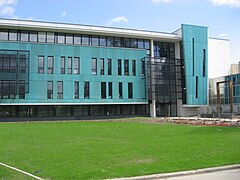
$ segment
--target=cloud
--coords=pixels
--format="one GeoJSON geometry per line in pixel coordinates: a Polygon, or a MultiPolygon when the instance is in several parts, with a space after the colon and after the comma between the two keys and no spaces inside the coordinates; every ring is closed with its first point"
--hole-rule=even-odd
{"type": "Polygon", "coordinates": [[[240,0],[211,0],[209,1],[213,4],[211,5],[218,6],[228,6],[232,8],[233,7],[235,7],[240,8],[240,0]]]}
{"type": "Polygon", "coordinates": [[[115,23],[124,22],[128,23],[128,19],[127,18],[123,16],[120,16],[112,19],[107,23],[105,24],[109,26],[110,26],[115,23]]]}
{"type": "Polygon", "coordinates": [[[18,0],[0,0],[0,15],[10,16],[14,14],[15,10],[15,7],[14,7],[17,3],[18,0]]]}
{"type": "Polygon", "coordinates": [[[65,17],[67,13],[65,10],[61,13],[62,18],[63,17],[65,17]]]}
{"type": "Polygon", "coordinates": [[[229,35],[226,33],[220,33],[222,34],[218,34],[218,36],[223,37],[225,37],[229,35]]]}
{"type": "Polygon", "coordinates": [[[151,0],[153,4],[165,3],[169,3],[175,0],[151,0]]]}

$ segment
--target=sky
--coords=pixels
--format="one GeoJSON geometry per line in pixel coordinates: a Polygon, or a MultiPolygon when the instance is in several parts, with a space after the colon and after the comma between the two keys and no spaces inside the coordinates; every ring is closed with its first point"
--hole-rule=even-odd
{"type": "Polygon", "coordinates": [[[200,25],[209,27],[209,36],[216,38],[229,39],[231,43],[231,62],[236,63],[240,61],[240,0],[0,0],[0,18],[26,19],[31,20],[57,22],[80,24],[105,26],[116,27],[140,29],[163,32],[172,32],[181,27],[181,24],[189,24],[200,25]]]}

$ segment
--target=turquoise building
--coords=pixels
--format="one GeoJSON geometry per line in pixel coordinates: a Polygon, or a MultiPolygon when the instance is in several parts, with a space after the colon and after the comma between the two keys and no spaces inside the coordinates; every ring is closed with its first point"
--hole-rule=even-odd
{"type": "Polygon", "coordinates": [[[166,33],[128,29],[58,23],[8,19],[0,19],[0,118],[18,117],[16,118],[60,117],[77,119],[89,117],[109,116],[147,115],[152,117],[161,116],[182,116],[184,111],[192,107],[196,107],[208,104],[208,28],[200,26],[182,25],[180,29],[172,33],[166,33]]]}

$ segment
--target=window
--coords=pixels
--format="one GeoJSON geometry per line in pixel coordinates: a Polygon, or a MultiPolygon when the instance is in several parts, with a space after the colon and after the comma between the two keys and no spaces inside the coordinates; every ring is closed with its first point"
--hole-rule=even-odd
{"type": "Polygon", "coordinates": [[[82,45],[89,45],[89,36],[87,35],[82,35],[82,45]]]}
{"type": "Polygon", "coordinates": [[[145,75],[145,60],[143,58],[141,61],[141,74],[144,75],[145,75]]]}
{"type": "Polygon", "coordinates": [[[101,58],[100,61],[100,75],[104,75],[104,58],[101,58]]]}
{"type": "Polygon", "coordinates": [[[46,41],[46,32],[38,32],[38,42],[42,42],[45,43],[46,41]]]}
{"type": "Polygon", "coordinates": [[[144,49],[144,40],[140,39],[138,41],[138,48],[143,49],[144,49]]]}
{"type": "Polygon", "coordinates": [[[106,82],[101,82],[101,97],[102,99],[106,99],[106,82]]]}
{"type": "Polygon", "coordinates": [[[65,74],[65,57],[61,57],[61,74],[65,74]]]}
{"type": "Polygon", "coordinates": [[[92,36],[91,40],[92,39],[91,45],[95,46],[99,46],[99,37],[97,36],[92,36]]]}
{"type": "Polygon", "coordinates": [[[31,32],[30,31],[30,36],[29,39],[30,37],[30,42],[37,42],[38,40],[38,32],[33,32],[35,31],[31,32]]]}
{"type": "Polygon", "coordinates": [[[63,99],[63,81],[58,81],[57,84],[57,99],[63,99]]]}
{"type": "Polygon", "coordinates": [[[124,60],[124,75],[128,76],[129,74],[129,60],[124,60]]]}
{"type": "Polygon", "coordinates": [[[24,80],[20,80],[19,83],[19,99],[25,99],[25,81],[24,80]]]}
{"type": "Polygon", "coordinates": [[[0,30],[0,40],[8,40],[8,30],[0,30]]]}
{"type": "Polygon", "coordinates": [[[205,77],[206,73],[206,51],[207,50],[203,49],[203,77],[205,77]]]}
{"type": "Polygon", "coordinates": [[[53,81],[48,81],[47,84],[47,99],[53,99],[53,81]]]}
{"type": "Polygon", "coordinates": [[[9,33],[9,40],[12,41],[17,41],[18,39],[18,34],[16,30],[10,30],[9,33]]]}
{"type": "Polygon", "coordinates": [[[107,37],[107,46],[112,47],[114,46],[114,38],[112,37],[107,37]]]}
{"type": "Polygon", "coordinates": [[[138,43],[137,39],[131,39],[131,47],[133,48],[137,48],[138,47],[138,43]]]}
{"type": "Polygon", "coordinates": [[[75,81],[74,84],[74,97],[75,99],[79,99],[79,81],[75,81]]]}
{"type": "Polygon", "coordinates": [[[112,75],[112,60],[110,59],[108,59],[108,75],[112,75]]]}
{"type": "Polygon", "coordinates": [[[26,65],[26,56],[24,55],[20,55],[19,66],[19,72],[21,73],[25,73],[26,65]]]}
{"type": "Polygon", "coordinates": [[[123,97],[123,93],[122,82],[119,82],[119,99],[122,99],[123,97]]]}
{"type": "Polygon", "coordinates": [[[90,97],[90,92],[89,94],[90,90],[90,87],[89,82],[84,82],[84,99],[89,99],[90,97]]]}
{"type": "Polygon", "coordinates": [[[28,31],[21,31],[20,36],[20,41],[23,41],[28,42],[29,40],[28,31]]]}
{"type": "Polygon", "coordinates": [[[121,59],[118,59],[118,75],[122,75],[122,63],[121,59]]]}
{"type": "Polygon", "coordinates": [[[132,75],[135,76],[136,76],[136,60],[132,60],[132,75]]]}
{"type": "Polygon", "coordinates": [[[44,56],[38,56],[38,72],[39,74],[43,74],[44,72],[44,56]]]}
{"type": "Polygon", "coordinates": [[[131,45],[130,38],[124,38],[124,47],[131,47],[131,45]]]}
{"type": "Polygon", "coordinates": [[[112,82],[109,82],[108,85],[108,93],[109,99],[110,99],[114,98],[112,96],[112,82]]]}
{"type": "Polygon", "coordinates": [[[196,76],[196,98],[198,98],[198,76],[196,76]]]}
{"type": "Polygon", "coordinates": [[[67,34],[66,37],[66,44],[73,44],[73,35],[71,34],[67,34]]]}
{"type": "Polygon", "coordinates": [[[106,42],[107,44],[106,37],[104,36],[100,36],[100,46],[106,46],[107,45],[106,42]]]}
{"type": "Polygon", "coordinates": [[[119,37],[114,37],[114,47],[122,47],[122,39],[119,37]]]}
{"type": "Polygon", "coordinates": [[[128,83],[128,98],[131,99],[133,98],[133,83],[128,83]]]}
{"type": "Polygon", "coordinates": [[[192,38],[192,72],[194,77],[194,71],[195,63],[194,60],[195,62],[194,57],[194,53],[195,55],[194,50],[194,38],[192,38]]]}
{"type": "Polygon", "coordinates": [[[47,42],[50,43],[54,43],[54,33],[51,32],[47,32],[47,42]]]}
{"type": "Polygon", "coordinates": [[[68,74],[72,74],[72,57],[68,57],[68,74]]]}
{"type": "Polygon", "coordinates": [[[97,73],[97,59],[96,58],[92,58],[92,74],[96,75],[97,73]]]}
{"type": "Polygon", "coordinates": [[[57,36],[57,43],[64,44],[65,44],[65,34],[58,33],[57,36]]]}
{"type": "Polygon", "coordinates": [[[80,61],[79,57],[74,57],[74,74],[79,74],[80,72],[80,61]]]}
{"type": "Polygon", "coordinates": [[[81,44],[81,35],[74,35],[74,44],[81,44]]]}
{"type": "Polygon", "coordinates": [[[48,74],[53,74],[54,60],[53,56],[48,56],[48,74]]]}

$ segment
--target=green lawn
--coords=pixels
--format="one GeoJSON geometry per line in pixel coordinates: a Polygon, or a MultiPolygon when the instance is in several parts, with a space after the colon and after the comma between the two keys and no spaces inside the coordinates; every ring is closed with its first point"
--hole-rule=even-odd
{"type": "MultiPolygon", "coordinates": [[[[64,180],[67,179],[99,179],[140,175],[169,172],[224,165],[240,163],[240,128],[234,127],[205,127],[185,125],[168,125],[137,122],[96,122],[45,122],[23,123],[0,123],[0,162],[16,167],[40,177],[48,179],[64,180]]],[[[0,166],[0,179],[24,179],[24,176],[0,166]]]]}

